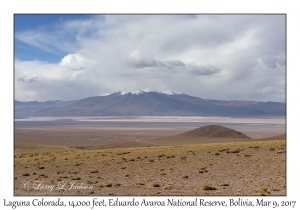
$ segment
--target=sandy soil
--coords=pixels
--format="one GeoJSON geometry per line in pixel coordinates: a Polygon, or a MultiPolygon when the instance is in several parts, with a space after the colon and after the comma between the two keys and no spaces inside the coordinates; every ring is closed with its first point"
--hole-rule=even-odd
{"type": "Polygon", "coordinates": [[[40,152],[15,155],[14,175],[15,179],[14,191],[15,195],[146,195],[286,195],[286,145],[285,140],[275,140],[273,141],[261,141],[229,143],[205,144],[178,146],[160,146],[90,150],[62,151],[45,153],[40,152]]]}
{"type": "MultiPolygon", "coordinates": [[[[81,149],[91,149],[112,148],[129,147],[153,145],[172,145],[172,144],[157,140],[149,141],[145,139],[173,136],[193,129],[196,127],[190,127],[184,126],[178,127],[164,127],[157,125],[154,127],[96,127],[90,126],[86,127],[82,126],[75,127],[61,126],[44,126],[40,127],[36,126],[19,127],[15,127],[14,137],[15,141],[52,145],[55,146],[63,146],[81,149]]],[[[254,139],[269,137],[285,133],[285,129],[282,125],[280,127],[276,125],[272,126],[261,125],[257,126],[245,125],[241,125],[240,124],[227,126],[241,132],[254,139]]],[[[191,144],[206,143],[228,142],[227,138],[224,140],[219,139],[215,140],[207,139],[200,140],[191,138],[185,142],[191,144]]],[[[176,146],[182,140],[175,140],[173,141],[176,146]]],[[[239,141],[237,138],[231,141],[239,141]]]]}
{"type": "Polygon", "coordinates": [[[151,127],[139,126],[132,127],[66,126],[25,126],[15,127],[14,190],[15,195],[171,195],[286,195],[286,145],[285,136],[269,137],[285,133],[285,126],[269,125],[260,125],[256,126],[236,124],[230,126],[254,139],[196,137],[187,135],[177,135],[196,128],[185,126],[169,127],[152,124],[151,127]],[[259,137],[267,138],[258,142],[259,137]]]}
{"type": "Polygon", "coordinates": [[[28,142],[41,144],[54,145],[58,145],[81,149],[95,149],[108,148],[127,147],[144,146],[149,144],[138,141],[146,138],[151,138],[161,136],[166,136],[175,135],[184,132],[189,128],[182,128],[184,129],[176,128],[177,129],[169,128],[123,128],[107,127],[103,128],[99,127],[30,127],[28,128],[15,128],[15,141],[28,142]]]}

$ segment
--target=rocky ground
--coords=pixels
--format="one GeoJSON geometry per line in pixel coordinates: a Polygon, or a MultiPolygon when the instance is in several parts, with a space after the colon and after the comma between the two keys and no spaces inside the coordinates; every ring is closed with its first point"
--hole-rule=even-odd
{"type": "Polygon", "coordinates": [[[286,140],[272,140],[258,141],[185,145],[177,146],[151,146],[93,150],[72,150],[49,152],[40,152],[15,154],[14,163],[14,195],[145,195],[254,195],[286,195],[286,140]]]}

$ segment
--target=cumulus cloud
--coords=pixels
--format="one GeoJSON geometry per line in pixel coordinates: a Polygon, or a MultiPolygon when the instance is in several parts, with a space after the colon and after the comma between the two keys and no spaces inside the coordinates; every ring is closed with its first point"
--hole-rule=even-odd
{"type": "Polygon", "coordinates": [[[69,54],[64,57],[63,58],[59,64],[61,67],[65,67],[72,70],[84,70],[88,67],[92,65],[93,62],[83,57],[82,55],[78,54],[69,54]]]}
{"type": "Polygon", "coordinates": [[[107,93],[122,91],[142,90],[146,87],[159,91],[168,90],[185,93],[203,98],[213,98],[226,100],[237,99],[272,101],[284,101],[285,77],[285,15],[198,15],[194,16],[184,15],[95,15],[88,19],[62,21],[52,28],[16,32],[16,39],[22,42],[45,51],[62,54],[60,62],[56,63],[41,62],[34,59],[30,61],[16,61],[15,77],[19,81],[15,83],[16,99],[23,100],[42,100],[56,99],[67,100],[76,99],[107,93]],[[34,82],[37,74],[40,82],[34,82]],[[24,76],[26,72],[30,72],[29,76],[24,76]]]}
{"type": "Polygon", "coordinates": [[[26,72],[25,73],[25,74],[21,76],[17,79],[17,81],[25,83],[29,83],[38,82],[38,77],[36,75],[26,72]]]}

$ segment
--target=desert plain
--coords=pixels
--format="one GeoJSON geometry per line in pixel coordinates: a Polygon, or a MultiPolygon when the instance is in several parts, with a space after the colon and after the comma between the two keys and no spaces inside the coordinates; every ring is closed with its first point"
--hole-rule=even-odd
{"type": "Polygon", "coordinates": [[[167,195],[171,196],[218,195],[258,195],[286,195],[286,132],[284,119],[245,120],[241,121],[214,119],[214,122],[205,119],[201,121],[160,119],[160,121],[124,120],[77,121],[72,119],[52,121],[48,119],[43,121],[15,121],[14,146],[14,195],[93,195],[140,196],[167,195]]]}

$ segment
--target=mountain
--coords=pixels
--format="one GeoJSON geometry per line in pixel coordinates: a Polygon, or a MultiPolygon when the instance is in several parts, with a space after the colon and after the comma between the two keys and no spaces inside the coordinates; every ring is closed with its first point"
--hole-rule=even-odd
{"type": "Polygon", "coordinates": [[[272,102],[240,101],[208,100],[195,97],[179,92],[168,91],[162,92],[151,91],[149,88],[142,91],[124,92],[119,91],[108,95],[91,97],[74,101],[53,101],[39,102],[35,101],[29,102],[25,102],[15,101],[15,116],[22,117],[55,116],[210,116],[233,117],[258,117],[281,116],[285,116],[286,112],[286,103],[272,102]]]}

